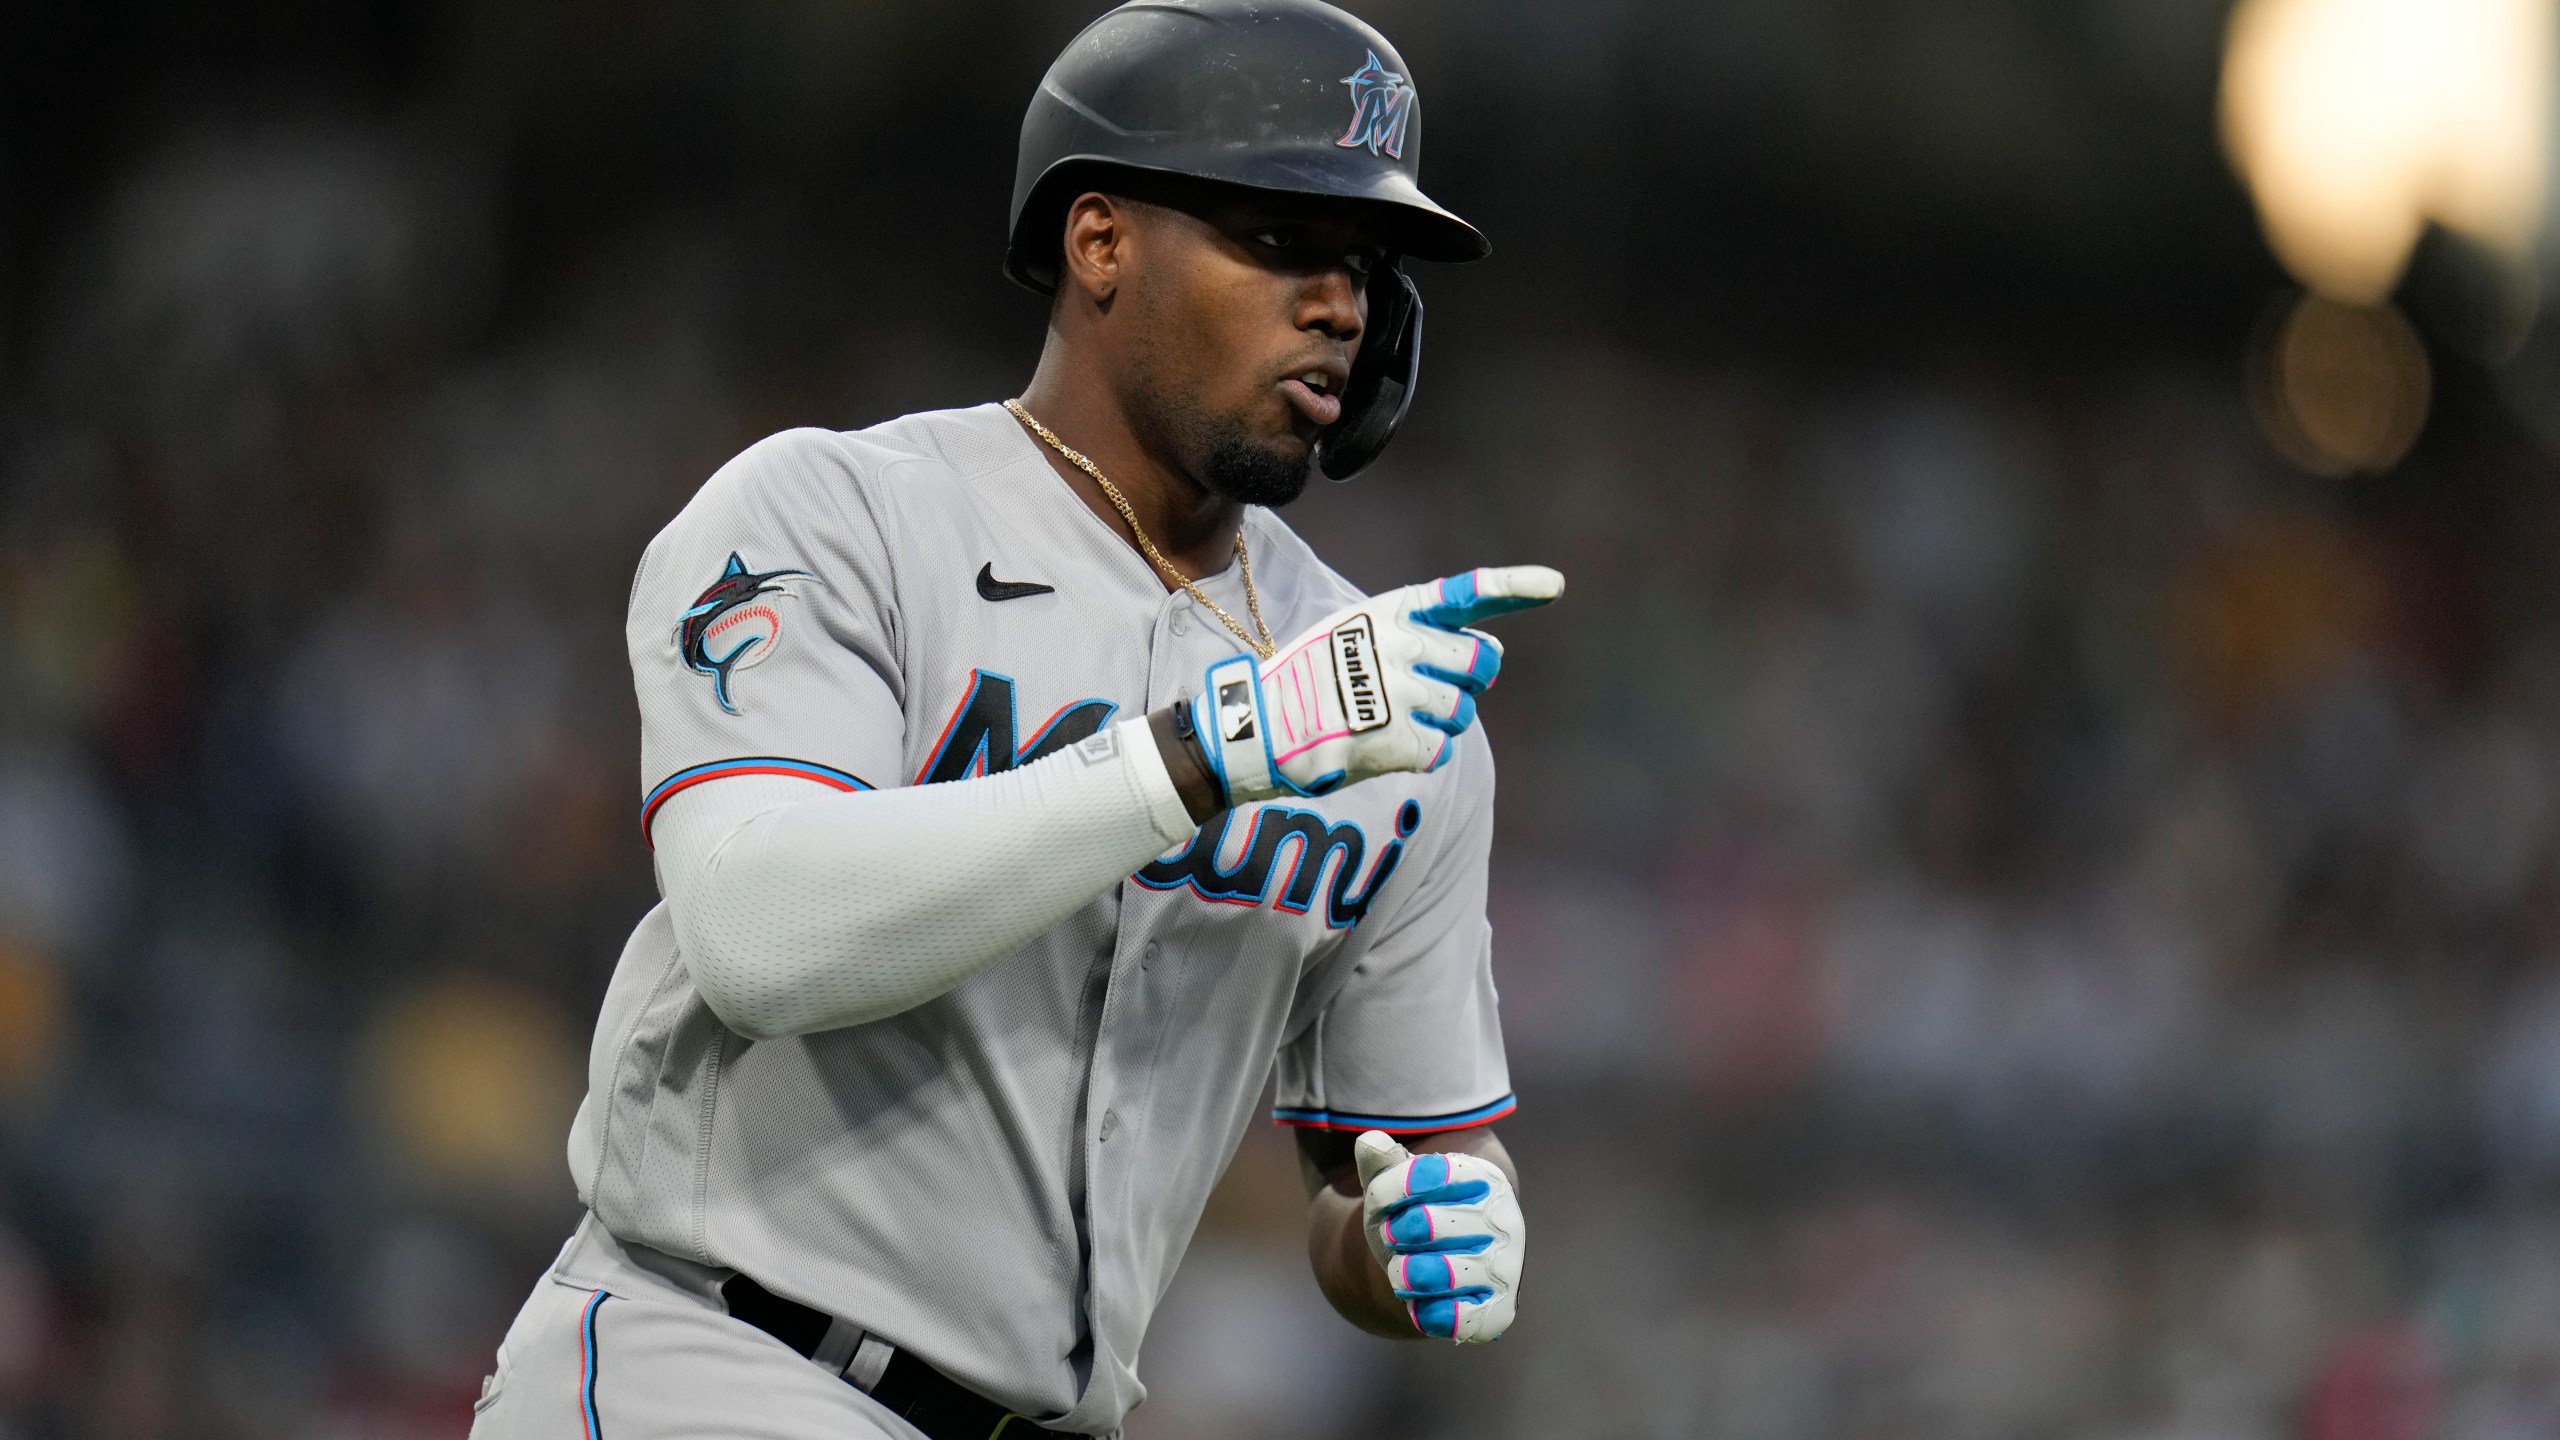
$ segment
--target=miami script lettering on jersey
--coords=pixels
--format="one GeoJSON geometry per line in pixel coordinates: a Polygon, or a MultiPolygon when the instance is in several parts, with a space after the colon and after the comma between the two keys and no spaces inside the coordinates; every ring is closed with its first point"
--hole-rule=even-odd
{"type": "Polygon", "coordinates": [[[1334,870],[1324,902],[1327,925],[1344,930],[1358,924],[1399,865],[1406,843],[1421,823],[1421,806],[1409,799],[1398,809],[1395,837],[1384,846],[1364,880],[1355,883],[1369,841],[1356,821],[1332,822],[1316,811],[1268,803],[1220,813],[1203,826],[1183,850],[1150,863],[1133,877],[1141,884],[1156,890],[1189,889],[1203,901],[1257,908],[1271,896],[1284,848],[1289,853],[1285,880],[1278,885],[1276,909],[1302,915],[1310,910],[1329,863],[1334,870]],[[1251,816],[1241,855],[1230,868],[1220,864],[1231,827],[1239,814],[1251,816]]]}
{"type": "MultiPolygon", "coordinates": [[[[1362,876],[1371,842],[1357,822],[1333,820],[1313,810],[1268,803],[1220,813],[1204,825],[1183,850],[1148,864],[1134,876],[1137,882],[1156,890],[1188,889],[1204,901],[1252,908],[1270,902],[1284,913],[1305,914],[1314,909],[1321,886],[1327,926],[1343,930],[1357,925],[1400,864],[1406,843],[1422,822],[1420,803],[1407,799],[1396,814],[1395,833],[1362,876]],[[1221,860],[1239,815],[1248,817],[1240,854],[1230,866],[1221,860]]],[[[929,784],[999,773],[1048,757],[1102,731],[1119,707],[1099,698],[1072,701],[1043,722],[1026,743],[1018,737],[1016,680],[999,673],[974,668],[969,688],[954,708],[914,783],[929,784]]],[[[1365,633],[1352,643],[1355,671],[1374,676],[1365,633]]]]}

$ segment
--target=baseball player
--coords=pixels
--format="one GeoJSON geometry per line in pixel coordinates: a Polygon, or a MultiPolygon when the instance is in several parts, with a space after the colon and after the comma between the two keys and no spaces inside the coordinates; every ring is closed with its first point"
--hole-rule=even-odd
{"type": "Polygon", "coordinates": [[[1364,598],[1274,516],[1316,469],[1349,476],[1385,446],[1413,393],[1423,310],[1402,261],[1479,259],[1486,241],[1416,186],[1422,117],[1410,68],[1375,29],[1317,0],[1136,0],[1099,18],[1056,60],[1025,118],[1006,273],[1052,298],[1045,352],[1018,400],[765,439],[722,468],[647,549],[630,598],[627,639],[643,723],[643,822],[664,899],[631,935],[603,1004],[569,1156],[588,1215],[510,1328],[478,1409],[476,1440],[1112,1435],[1145,1393],[1136,1370],[1142,1334],[1276,1061],[1279,1121],[1299,1128],[1316,1280],[1342,1315],[1376,1333],[1489,1342],[1512,1322],[1525,1238],[1512,1164],[1488,1126],[1511,1110],[1484,919],[1494,773],[1474,709],[1502,659],[1482,620],[1557,597],[1563,577],[1541,566],[1483,569],[1364,598]]]}

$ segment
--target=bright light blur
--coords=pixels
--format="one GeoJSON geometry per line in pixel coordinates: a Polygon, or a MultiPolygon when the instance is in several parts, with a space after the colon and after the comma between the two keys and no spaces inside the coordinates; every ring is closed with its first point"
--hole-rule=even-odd
{"type": "Polygon", "coordinates": [[[2542,215],[2548,158],[2554,44],[2552,0],[2241,0],[2230,23],[2223,75],[2222,122],[2226,150],[2253,193],[2266,236],[2280,260],[2304,284],[2337,300],[2370,305],[2390,293],[2429,221],[2514,256],[2529,251],[2542,215]]]}

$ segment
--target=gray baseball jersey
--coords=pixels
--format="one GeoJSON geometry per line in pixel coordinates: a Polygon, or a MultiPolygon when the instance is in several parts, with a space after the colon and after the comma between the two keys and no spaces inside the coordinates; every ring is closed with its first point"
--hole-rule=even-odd
{"type": "MultiPolygon", "coordinates": [[[[570,1156],[582,1197],[617,1237],[747,1275],[774,1291],[861,1325],[1014,1410],[1070,1429],[1109,1434],[1144,1393],[1134,1369],[1142,1334],[1275,1062],[1282,1123],[1412,1132],[1490,1122],[1512,1107],[1490,974],[1485,892],[1494,775],[1483,734],[1471,728],[1440,772],[1372,780],[1318,800],[1242,807],[942,998],[873,1024],[757,1044],[727,1030],[694,990],[663,904],[639,922],[604,1002],[570,1156]]],[[[717,473],[647,550],[631,596],[627,636],[643,724],[644,819],[681,788],[737,774],[790,774],[846,791],[957,780],[1022,765],[1196,690],[1205,667],[1242,646],[1085,506],[1006,411],[991,405],[910,416],[863,432],[790,431],[755,445],[717,473]]],[[[1360,596],[1268,512],[1246,519],[1263,613],[1282,640],[1360,596]]],[[[1233,566],[1202,585],[1231,614],[1247,613],[1233,566]]]]}

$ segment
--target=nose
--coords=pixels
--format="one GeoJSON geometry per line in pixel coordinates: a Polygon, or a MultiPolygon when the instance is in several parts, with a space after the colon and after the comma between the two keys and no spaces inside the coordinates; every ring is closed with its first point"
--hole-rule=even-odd
{"type": "Polygon", "coordinates": [[[1358,340],[1364,324],[1366,304],[1362,285],[1347,267],[1338,265],[1311,272],[1299,302],[1298,328],[1321,332],[1347,345],[1358,340]]]}

